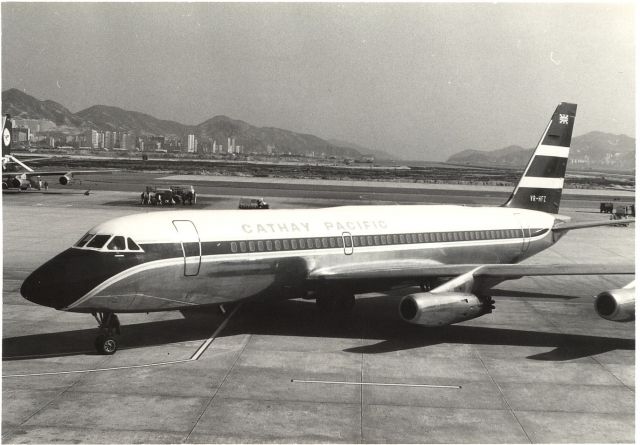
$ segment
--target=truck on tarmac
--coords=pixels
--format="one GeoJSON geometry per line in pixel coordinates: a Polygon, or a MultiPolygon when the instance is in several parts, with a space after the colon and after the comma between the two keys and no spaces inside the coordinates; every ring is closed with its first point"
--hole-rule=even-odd
{"type": "Polygon", "coordinates": [[[269,209],[269,204],[262,198],[241,198],[239,202],[239,209],[269,209]]]}

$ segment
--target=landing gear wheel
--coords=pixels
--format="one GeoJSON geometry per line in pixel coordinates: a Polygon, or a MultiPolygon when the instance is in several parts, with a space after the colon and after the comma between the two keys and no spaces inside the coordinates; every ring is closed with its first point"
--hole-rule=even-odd
{"type": "Polygon", "coordinates": [[[102,334],[96,338],[95,342],[95,346],[98,353],[104,355],[111,355],[115,353],[118,347],[116,339],[114,337],[102,334]]]}
{"type": "Polygon", "coordinates": [[[107,355],[111,355],[115,353],[118,347],[115,337],[116,334],[120,334],[120,323],[117,316],[113,313],[109,312],[92,313],[99,324],[99,334],[94,343],[95,348],[99,354],[107,355]]]}

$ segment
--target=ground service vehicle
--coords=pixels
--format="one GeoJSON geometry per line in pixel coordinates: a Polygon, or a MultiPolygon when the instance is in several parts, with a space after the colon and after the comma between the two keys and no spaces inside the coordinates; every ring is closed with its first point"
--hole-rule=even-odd
{"type": "Polygon", "coordinates": [[[269,203],[265,202],[263,198],[241,198],[239,204],[239,209],[269,209],[269,203]]]}

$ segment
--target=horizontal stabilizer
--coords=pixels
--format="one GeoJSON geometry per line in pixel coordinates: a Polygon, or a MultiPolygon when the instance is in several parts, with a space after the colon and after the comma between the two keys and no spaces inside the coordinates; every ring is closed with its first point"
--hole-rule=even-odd
{"type": "Polygon", "coordinates": [[[628,219],[623,219],[602,221],[598,221],[578,223],[568,224],[570,223],[562,223],[552,228],[552,231],[557,232],[594,227],[610,225],[630,224],[635,222],[635,218],[626,218],[628,219]]]}

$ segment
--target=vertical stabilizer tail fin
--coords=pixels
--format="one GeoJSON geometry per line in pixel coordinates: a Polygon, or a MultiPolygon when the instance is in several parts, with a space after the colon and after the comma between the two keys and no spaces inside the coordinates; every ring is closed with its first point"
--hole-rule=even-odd
{"type": "Polygon", "coordinates": [[[536,210],[554,214],[558,213],[564,181],[577,105],[564,102],[558,105],[537,146],[520,180],[508,200],[503,206],[508,207],[536,210]]]}
{"type": "Polygon", "coordinates": [[[3,157],[10,154],[11,141],[12,135],[12,123],[10,115],[6,114],[2,119],[3,128],[2,132],[2,155],[3,157]]]}

